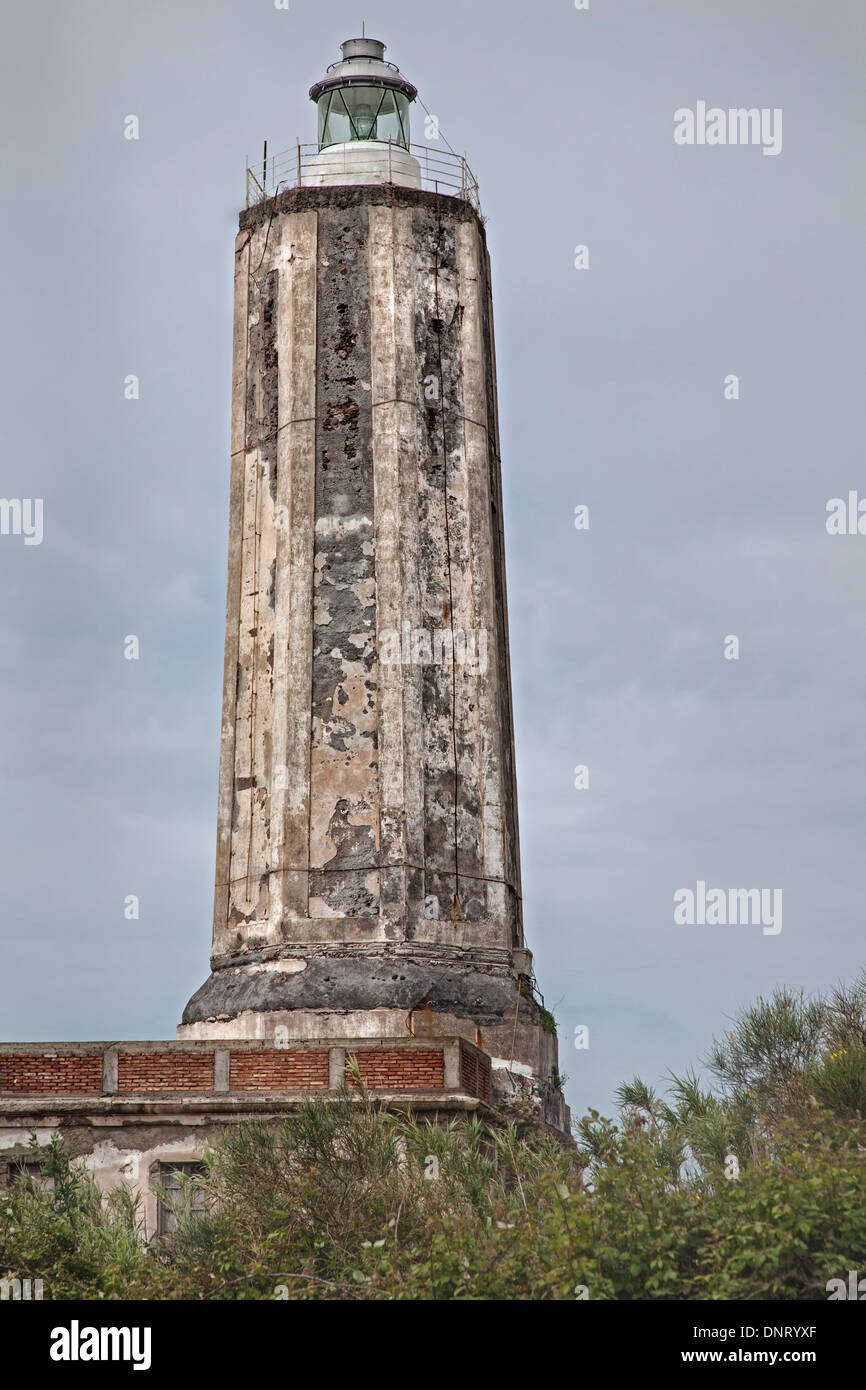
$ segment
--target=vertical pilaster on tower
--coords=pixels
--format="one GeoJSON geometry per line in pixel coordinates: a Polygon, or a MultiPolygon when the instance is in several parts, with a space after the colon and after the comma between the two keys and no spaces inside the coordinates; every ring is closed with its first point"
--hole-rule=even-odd
{"type": "MultiPolygon", "coordinates": [[[[355,181],[313,179],[243,212],[237,241],[229,567],[212,975],[185,1009],[181,1037],[204,1037],[398,1038],[428,1030],[463,1037],[491,1053],[500,1098],[520,1089],[557,1124],[562,1120],[554,1035],[534,996],[522,925],[490,267],[482,221],[471,203],[399,180],[370,180],[365,152],[355,181]]],[[[408,142],[408,111],[416,90],[384,60],[384,45],[360,39],[344,46],[344,59],[312,93],[320,108],[320,142],[363,145],[408,142]]]]}

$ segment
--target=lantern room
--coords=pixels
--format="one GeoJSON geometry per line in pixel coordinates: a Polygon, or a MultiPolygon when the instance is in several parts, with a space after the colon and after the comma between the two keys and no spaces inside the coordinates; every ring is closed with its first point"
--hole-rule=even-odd
{"type": "Polygon", "coordinates": [[[318,108],[318,156],[311,161],[305,182],[315,185],[392,182],[420,188],[420,167],[410,153],[410,108],[418,91],[385,56],[386,44],[366,37],[342,43],[342,60],[330,66],[324,78],[312,86],[310,96],[318,108]]]}

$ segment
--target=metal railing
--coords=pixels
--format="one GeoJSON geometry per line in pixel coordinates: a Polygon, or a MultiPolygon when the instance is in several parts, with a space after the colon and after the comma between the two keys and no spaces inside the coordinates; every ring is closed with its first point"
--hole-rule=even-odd
{"type": "MultiPolygon", "coordinates": [[[[369,169],[357,151],[352,151],[351,167],[344,163],[344,170],[340,168],[340,151],[332,146],[320,152],[329,159],[325,169],[318,161],[320,153],[317,145],[299,143],[256,164],[246,166],[246,208],[274,197],[279,192],[302,186],[319,186],[323,175],[325,184],[342,173],[358,173],[360,182],[366,182],[362,175],[369,174],[369,182],[405,184],[405,146],[383,142],[380,148],[369,155],[369,169]]],[[[464,199],[480,211],[478,183],[465,158],[447,151],[413,144],[409,150],[420,166],[421,188],[464,199]]]]}

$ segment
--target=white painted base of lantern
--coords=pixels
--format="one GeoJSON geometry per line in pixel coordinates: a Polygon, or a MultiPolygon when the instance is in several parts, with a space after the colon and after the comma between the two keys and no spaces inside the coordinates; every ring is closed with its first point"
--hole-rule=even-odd
{"type": "Polygon", "coordinates": [[[418,161],[401,146],[369,141],[356,141],[329,146],[311,159],[304,169],[303,181],[305,186],[316,187],[393,184],[418,189],[422,188],[421,167],[418,161]]]}

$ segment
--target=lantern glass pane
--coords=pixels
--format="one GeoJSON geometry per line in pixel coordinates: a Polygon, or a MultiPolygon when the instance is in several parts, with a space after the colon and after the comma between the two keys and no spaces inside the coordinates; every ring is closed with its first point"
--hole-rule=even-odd
{"type": "Polygon", "coordinates": [[[380,141],[391,141],[408,147],[408,101],[403,95],[392,90],[385,90],[378,114],[376,139],[380,141]]]}
{"type": "Polygon", "coordinates": [[[323,148],[331,144],[358,141],[394,142],[409,147],[409,101],[404,95],[384,87],[361,85],[348,85],[324,94],[319,101],[319,147],[323,148]]]}
{"type": "Polygon", "coordinates": [[[326,131],[328,120],[328,115],[331,104],[331,93],[327,92],[318,100],[318,140],[320,149],[329,142],[326,136],[326,131]]]}

